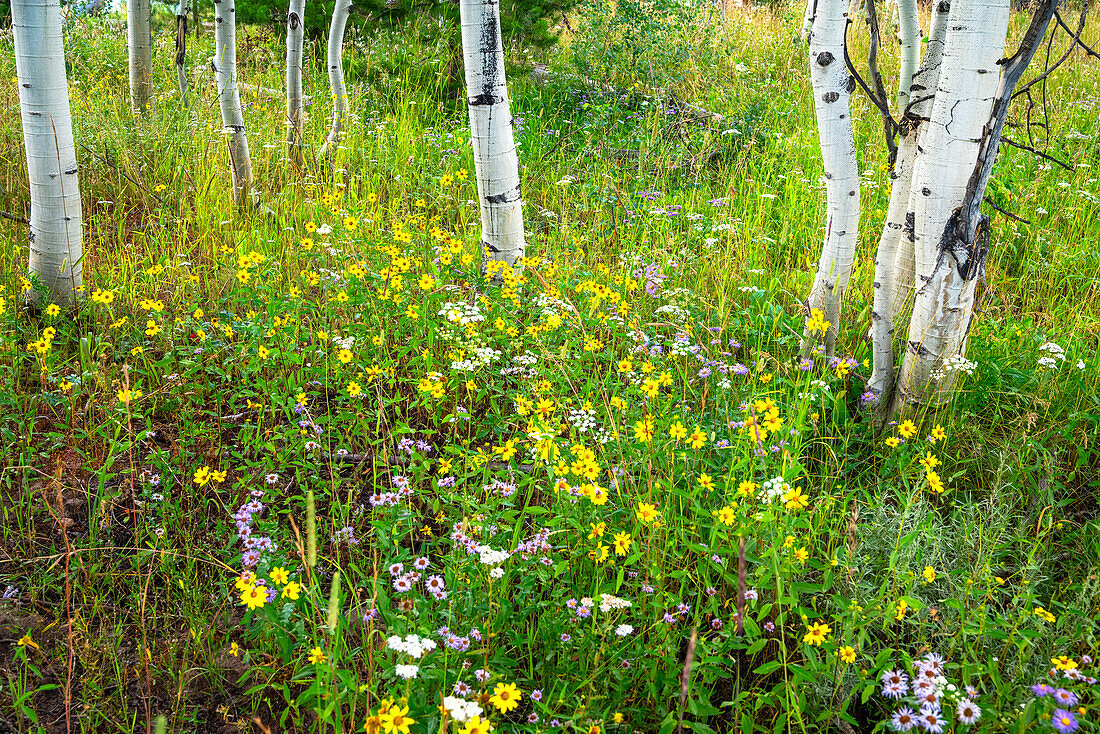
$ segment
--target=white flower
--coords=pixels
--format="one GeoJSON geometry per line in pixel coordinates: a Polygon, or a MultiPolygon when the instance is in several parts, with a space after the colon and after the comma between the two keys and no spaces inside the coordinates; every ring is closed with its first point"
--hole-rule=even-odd
{"type": "Polygon", "coordinates": [[[410,679],[415,678],[419,670],[418,665],[397,665],[395,671],[398,676],[405,679],[410,679]]]}
{"type": "MultiPolygon", "coordinates": [[[[605,593],[601,595],[600,611],[605,613],[612,610],[628,608],[632,606],[629,600],[622,599],[605,593]]],[[[588,598],[586,606],[591,606],[592,602],[588,598]]]]}
{"type": "Polygon", "coordinates": [[[957,708],[957,717],[960,723],[971,725],[978,721],[982,713],[980,708],[970,700],[959,701],[957,708]]]}
{"type": "Polygon", "coordinates": [[[468,702],[460,698],[452,696],[448,696],[444,698],[443,704],[452,719],[456,722],[461,723],[474,716],[479,716],[483,713],[483,709],[475,702],[468,702]]]}
{"type": "Polygon", "coordinates": [[[500,566],[493,568],[490,572],[490,576],[495,579],[499,579],[503,577],[504,571],[500,566]]]}
{"type": "Polygon", "coordinates": [[[621,624],[616,627],[615,634],[618,636],[623,637],[627,636],[632,633],[634,629],[632,625],[626,624],[621,624]]]}
{"type": "Polygon", "coordinates": [[[1077,364],[1076,365],[1079,370],[1084,370],[1086,365],[1085,364],[1083,360],[1078,360],[1077,364]]]}

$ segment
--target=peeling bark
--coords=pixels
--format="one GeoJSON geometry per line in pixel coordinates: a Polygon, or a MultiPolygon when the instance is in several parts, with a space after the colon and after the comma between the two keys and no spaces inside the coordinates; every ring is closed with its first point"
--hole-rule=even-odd
{"type": "Polygon", "coordinates": [[[903,363],[894,397],[893,412],[909,411],[923,403],[938,404],[944,401],[954,381],[951,373],[937,376],[947,358],[957,356],[963,346],[977,280],[959,266],[959,255],[946,247],[951,241],[944,235],[964,200],[968,183],[975,168],[999,84],[1000,72],[999,61],[1003,52],[1009,17],[1009,0],[953,0],[940,77],[928,127],[927,139],[918,155],[913,176],[913,243],[918,281],[903,363]]]}
{"type": "Polygon", "coordinates": [[[252,202],[252,177],[249,151],[243,113],[238,86],[235,41],[235,0],[214,0],[215,14],[215,55],[212,60],[224,133],[227,137],[234,201],[241,208],[250,207],[252,202]]]}
{"type": "MultiPolygon", "coordinates": [[[[897,257],[902,245],[911,246],[912,224],[907,224],[911,191],[912,174],[924,121],[931,109],[940,69],[949,3],[942,0],[934,7],[926,53],[919,69],[906,80],[904,73],[899,80],[899,87],[906,87],[904,98],[913,101],[902,108],[897,152],[891,175],[891,193],[885,222],[876,253],[871,335],[873,351],[873,368],[866,390],[875,397],[866,406],[882,419],[889,404],[895,376],[895,360],[893,346],[894,325],[901,299],[897,298],[897,257]]],[[[902,36],[901,43],[903,49],[912,39],[902,36]]],[[[917,24],[916,28],[918,48],[920,28],[917,24]]]]}
{"type": "Polygon", "coordinates": [[[514,269],[525,249],[518,157],[513,135],[505,75],[498,0],[460,0],[462,43],[476,180],[482,221],[482,241],[486,261],[501,261],[514,269]]]}
{"type": "Polygon", "coordinates": [[[343,121],[347,111],[347,94],[342,65],[342,47],[346,25],[352,6],[351,0],[338,0],[334,8],[330,26],[327,49],[327,58],[328,72],[334,108],[330,130],[320,152],[322,158],[334,151],[342,131],[343,121]]]}
{"type": "MultiPolygon", "coordinates": [[[[827,192],[827,215],[825,240],[807,305],[809,309],[820,309],[830,324],[823,338],[827,353],[832,356],[839,324],[842,298],[850,278],[855,253],[860,205],[859,178],[849,106],[850,95],[856,85],[844,62],[844,38],[847,21],[846,0],[818,0],[810,40],[809,63],[827,192]]],[[[807,330],[802,339],[802,351],[807,354],[817,342],[818,337],[807,330]]]]}
{"type": "MultiPolygon", "coordinates": [[[[63,47],[61,11],[58,0],[14,0],[11,5],[17,80],[19,89],[20,109],[30,188],[29,272],[48,288],[51,302],[66,304],[77,300],[82,282],[82,213],[63,47]]],[[[31,289],[27,299],[36,304],[40,293],[31,289]]]]}

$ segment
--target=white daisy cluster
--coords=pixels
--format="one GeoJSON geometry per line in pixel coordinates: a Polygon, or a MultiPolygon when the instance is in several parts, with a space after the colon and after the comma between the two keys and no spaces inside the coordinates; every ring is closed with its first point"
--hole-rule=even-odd
{"type": "Polygon", "coordinates": [[[538,361],[538,356],[534,354],[529,350],[527,350],[521,355],[512,356],[512,362],[522,365],[527,366],[535,365],[538,361]]]}
{"type": "Polygon", "coordinates": [[[933,379],[941,379],[951,372],[962,372],[969,376],[973,374],[977,367],[977,363],[969,360],[961,355],[956,355],[946,359],[943,364],[942,368],[934,373],[933,379]]]}
{"type": "Polygon", "coordinates": [[[462,302],[457,303],[453,302],[446,302],[438,312],[438,315],[443,316],[450,322],[465,325],[484,321],[485,318],[477,304],[469,304],[462,302]]]}
{"type": "Polygon", "coordinates": [[[601,594],[600,611],[606,613],[615,610],[630,608],[633,604],[628,600],[619,598],[607,593],[601,594]]]}
{"type": "Polygon", "coordinates": [[[1059,345],[1053,342],[1047,342],[1039,346],[1040,352],[1047,352],[1038,358],[1038,365],[1043,368],[1054,371],[1059,365],[1059,361],[1066,361],[1064,349],[1059,345]]]}
{"type": "Polygon", "coordinates": [[[758,493],[758,499],[765,504],[769,504],[775,500],[782,498],[783,494],[790,490],[790,485],[785,482],[782,476],[778,476],[762,483],[758,493]]]}
{"type": "Polygon", "coordinates": [[[617,430],[606,428],[600,428],[594,435],[595,440],[602,445],[604,445],[612,441],[617,439],[617,430]]]}
{"type": "Polygon", "coordinates": [[[422,638],[416,635],[410,635],[404,638],[395,635],[388,638],[386,644],[387,648],[399,652],[403,652],[416,659],[421,658],[424,654],[433,650],[438,646],[431,638],[422,638]]]}
{"type": "Polygon", "coordinates": [[[677,322],[681,322],[686,321],[689,315],[686,310],[674,304],[666,304],[655,309],[654,314],[668,315],[670,321],[677,322]]]}
{"type": "Polygon", "coordinates": [[[510,555],[507,551],[501,550],[495,550],[487,545],[481,545],[476,548],[479,557],[479,561],[485,565],[497,565],[508,559],[510,555]]]}
{"type": "Polygon", "coordinates": [[[443,705],[451,719],[458,723],[462,723],[475,716],[480,716],[483,712],[483,708],[473,701],[469,701],[453,696],[446,696],[443,701],[443,705]]]}
{"type": "Polygon", "coordinates": [[[355,340],[355,336],[348,336],[346,337],[333,337],[332,341],[341,348],[351,350],[355,340]]]}
{"type": "Polygon", "coordinates": [[[474,347],[469,350],[469,355],[465,359],[452,361],[450,365],[452,370],[461,371],[472,371],[489,365],[493,362],[499,360],[501,353],[489,347],[485,346],[483,347],[474,347]]]}
{"type": "Polygon", "coordinates": [[[535,300],[535,304],[536,308],[540,309],[541,316],[545,319],[563,312],[568,312],[574,310],[572,306],[564,300],[558,299],[545,295],[540,295],[535,300]]]}
{"type": "Polygon", "coordinates": [[[587,405],[576,408],[572,408],[567,411],[570,424],[582,433],[595,429],[597,424],[595,419],[596,415],[595,411],[587,405]]]}

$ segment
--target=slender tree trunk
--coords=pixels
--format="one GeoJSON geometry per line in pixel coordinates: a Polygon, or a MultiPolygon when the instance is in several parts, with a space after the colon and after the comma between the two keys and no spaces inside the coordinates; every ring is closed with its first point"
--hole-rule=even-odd
{"type": "Polygon", "coordinates": [[[912,207],[915,268],[918,278],[905,355],[894,398],[894,412],[907,411],[923,403],[937,404],[945,400],[954,380],[942,371],[946,360],[959,354],[963,345],[977,281],[943,245],[954,212],[962,205],[969,181],[977,163],[979,150],[999,85],[1000,71],[998,61],[1003,54],[1010,10],[1008,0],[953,0],[938,86],[928,126],[927,139],[918,155],[913,175],[913,192],[916,206],[912,207]]]}
{"type": "Polygon", "coordinates": [[[287,137],[288,155],[295,167],[300,168],[302,163],[303,111],[302,70],[305,0],[290,0],[287,22],[286,83],[287,137]]]}
{"type": "Polygon", "coordinates": [[[342,64],[342,45],[347,21],[353,4],[351,0],[337,0],[331,20],[327,49],[327,66],[334,107],[331,128],[319,154],[322,158],[335,151],[342,128],[347,109],[347,95],[342,64]]]}
{"type": "MultiPolygon", "coordinates": [[[[823,339],[827,353],[832,356],[839,324],[842,298],[850,277],[855,253],[860,204],[859,178],[849,106],[850,96],[855,87],[855,81],[844,65],[844,35],[847,22],[847,3],[843,0],[818,0],[810,40],[809,63],[827,193],[827,214],[825,239],[814,282],[807,304],[810,310],[820,309],[829,324],[823,339]]],[[[817,343],[820,336],[807,330],[803,338],[803,353],[807,352],[817,343]]]]}
{"type": "MultiPolygon", "coordinates": [[[[61,304],[75,301],[82,283],[82,214],[63,47],[61,13],[58,0],[14,0],[11,6],[20,108],[30,187],[29,270],[48,289],[50,300],[61,304]]],[[[36,303],[40,295],[32,289],[28,298],[36,303]]]]}
{"type": "MultiPolygon", "coordinates": [[[[891,174],[892,184],[886,219],[876,253],[876,261],[872,315],[873,370],[866,389],[873,397],[868,406],[882,418],[889,404],[895,376],[895,360],[893,346],[894,323],[903,298],[897,298],[897,267],[898,253],[903,246],[911,253],[913,244],[906,230],[906,220],[909,209],[913,168],[917,156],[918,142],[931,107],[938,81],[947,17],[950,7],[948,0],[940,0],[934,9],[929,34],[929,42],[920,69],[906,79],[904,73],[899,80],[899,88],[905,86],[905,95],[899,94],[899,99],[908,100],[900,110],[899,138],[895,162],[891,174]]],[[[911,39],[904,34],[901,39],[903,54],[911,39]]],[[[916,24],[916,46],[920,44],[920,27],[916,24]]],[[[909,0],[900,0],[904,6],[909,0]]]]}
{"type": "Polygon", "coordinates": [[[812,30],[817,2],[817,0],[806,0],[806,2],[803,19],[800,29],[799,40],[803,41],[807,40],[812,30]]]}
{"type": "Polygon", "coordinates": [[[215,55],[212,60],[224,133],[227,137],[234,200],[240,208],[251,207],[252,173],[246,131],[238,86],[235,41],[235,0],[214,0],[215,16],[215,55]]]}
{"type": "Polygon", "coordinates": [[[129,68],[129,79],[132,108],[135,113],[143,113],[148,109],[152,94],[151,0],[127,0],[127,33],[129,68]]]}
{"type": "Polygon", "coordinates": [[[898,118],[903,117],[910,101],[910,88],[913,78],[917,71],[920,58],[922,35],[918,17],[917,0],[898,0],[897,4],[898,10],[900,49],[900,61],[898,95],[898,118]]]}
{"type": "Polygon", "coordinates": [[[176,32],[175,61],[178,85],[184,106],[189,107],[187,72],[186,61],[186,44],[189,4],[189,0],[179,0],[176,16],[176,32]]]}
{"type": "Polygon", "coordinates": [[[514,142],[505,76],[504,56],[501,38],[498,0],[460,0],[462,42],[476,180],[482,218],[482,240],[486,261],[501,261],[514,268],[525,249],[518,157],[514,142]]]}

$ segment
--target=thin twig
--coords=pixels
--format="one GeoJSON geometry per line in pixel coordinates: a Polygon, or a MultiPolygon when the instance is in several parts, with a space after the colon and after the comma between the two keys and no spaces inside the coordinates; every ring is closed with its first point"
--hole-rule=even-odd
{"type": "Polygon", "coordinates": [[[1025,224],[1033,224],[1029,220],[1025,219],[1003,209],[992,202],[987,195],[984,199],[984,203],[986,204],[995,210],[1015,220],[1025,224]]]}
{"type": "Polygon", "coordinates": [[[1002,142],[1014,147],[1027,151],[1052,162],[1062,167],[1066,170],[1072,172],[1076,169],[1073,166],[1061,160],[1027,145],[1013,141],[1002,136],[1002,142]]]}
{"type": "Polygon", "coordinates": [[[5,211],[0,211],[0,217],[2,217],[22,224],[29,225],[29,220],[21,216],[9,213],[5,211]]]}
{"type": "Polygon", "coordinates": [[[1057,23],[1068,33],[1074,38],[1075,43],[1081,47],[1090,56],[1100,59],[1100,55],[1080,40],[1079,34],[1074,34],[1063,21],[1059,13],[1056,10],[1055,15],[1057,23]]]}
{"type": "MultiPolygon", "coordinates": [[[[1082,6],[1082,10],[1078,30],[1072,36],[1072,41],[1069,47],[1061,57],[1053,65],[1048,65],[1042,74],[1021,87],[1012,95],[1011,100],[1022,94],[1035,85],[1046,80],[1049,75],[1061,65],[1069,57],[1083,32],[1089,7],[1087,0],[1082,6]]],[[[1018,51],[1012,58],[1005,62],[1010,62],[1014,59],[1018,58],[1020,52],[1018,51]]],[[[1029,36],[1032,29],[1029,28],[1029,36]]],[[[1050,40],[1053,41],[1053,33],[1050,40]]]]}

